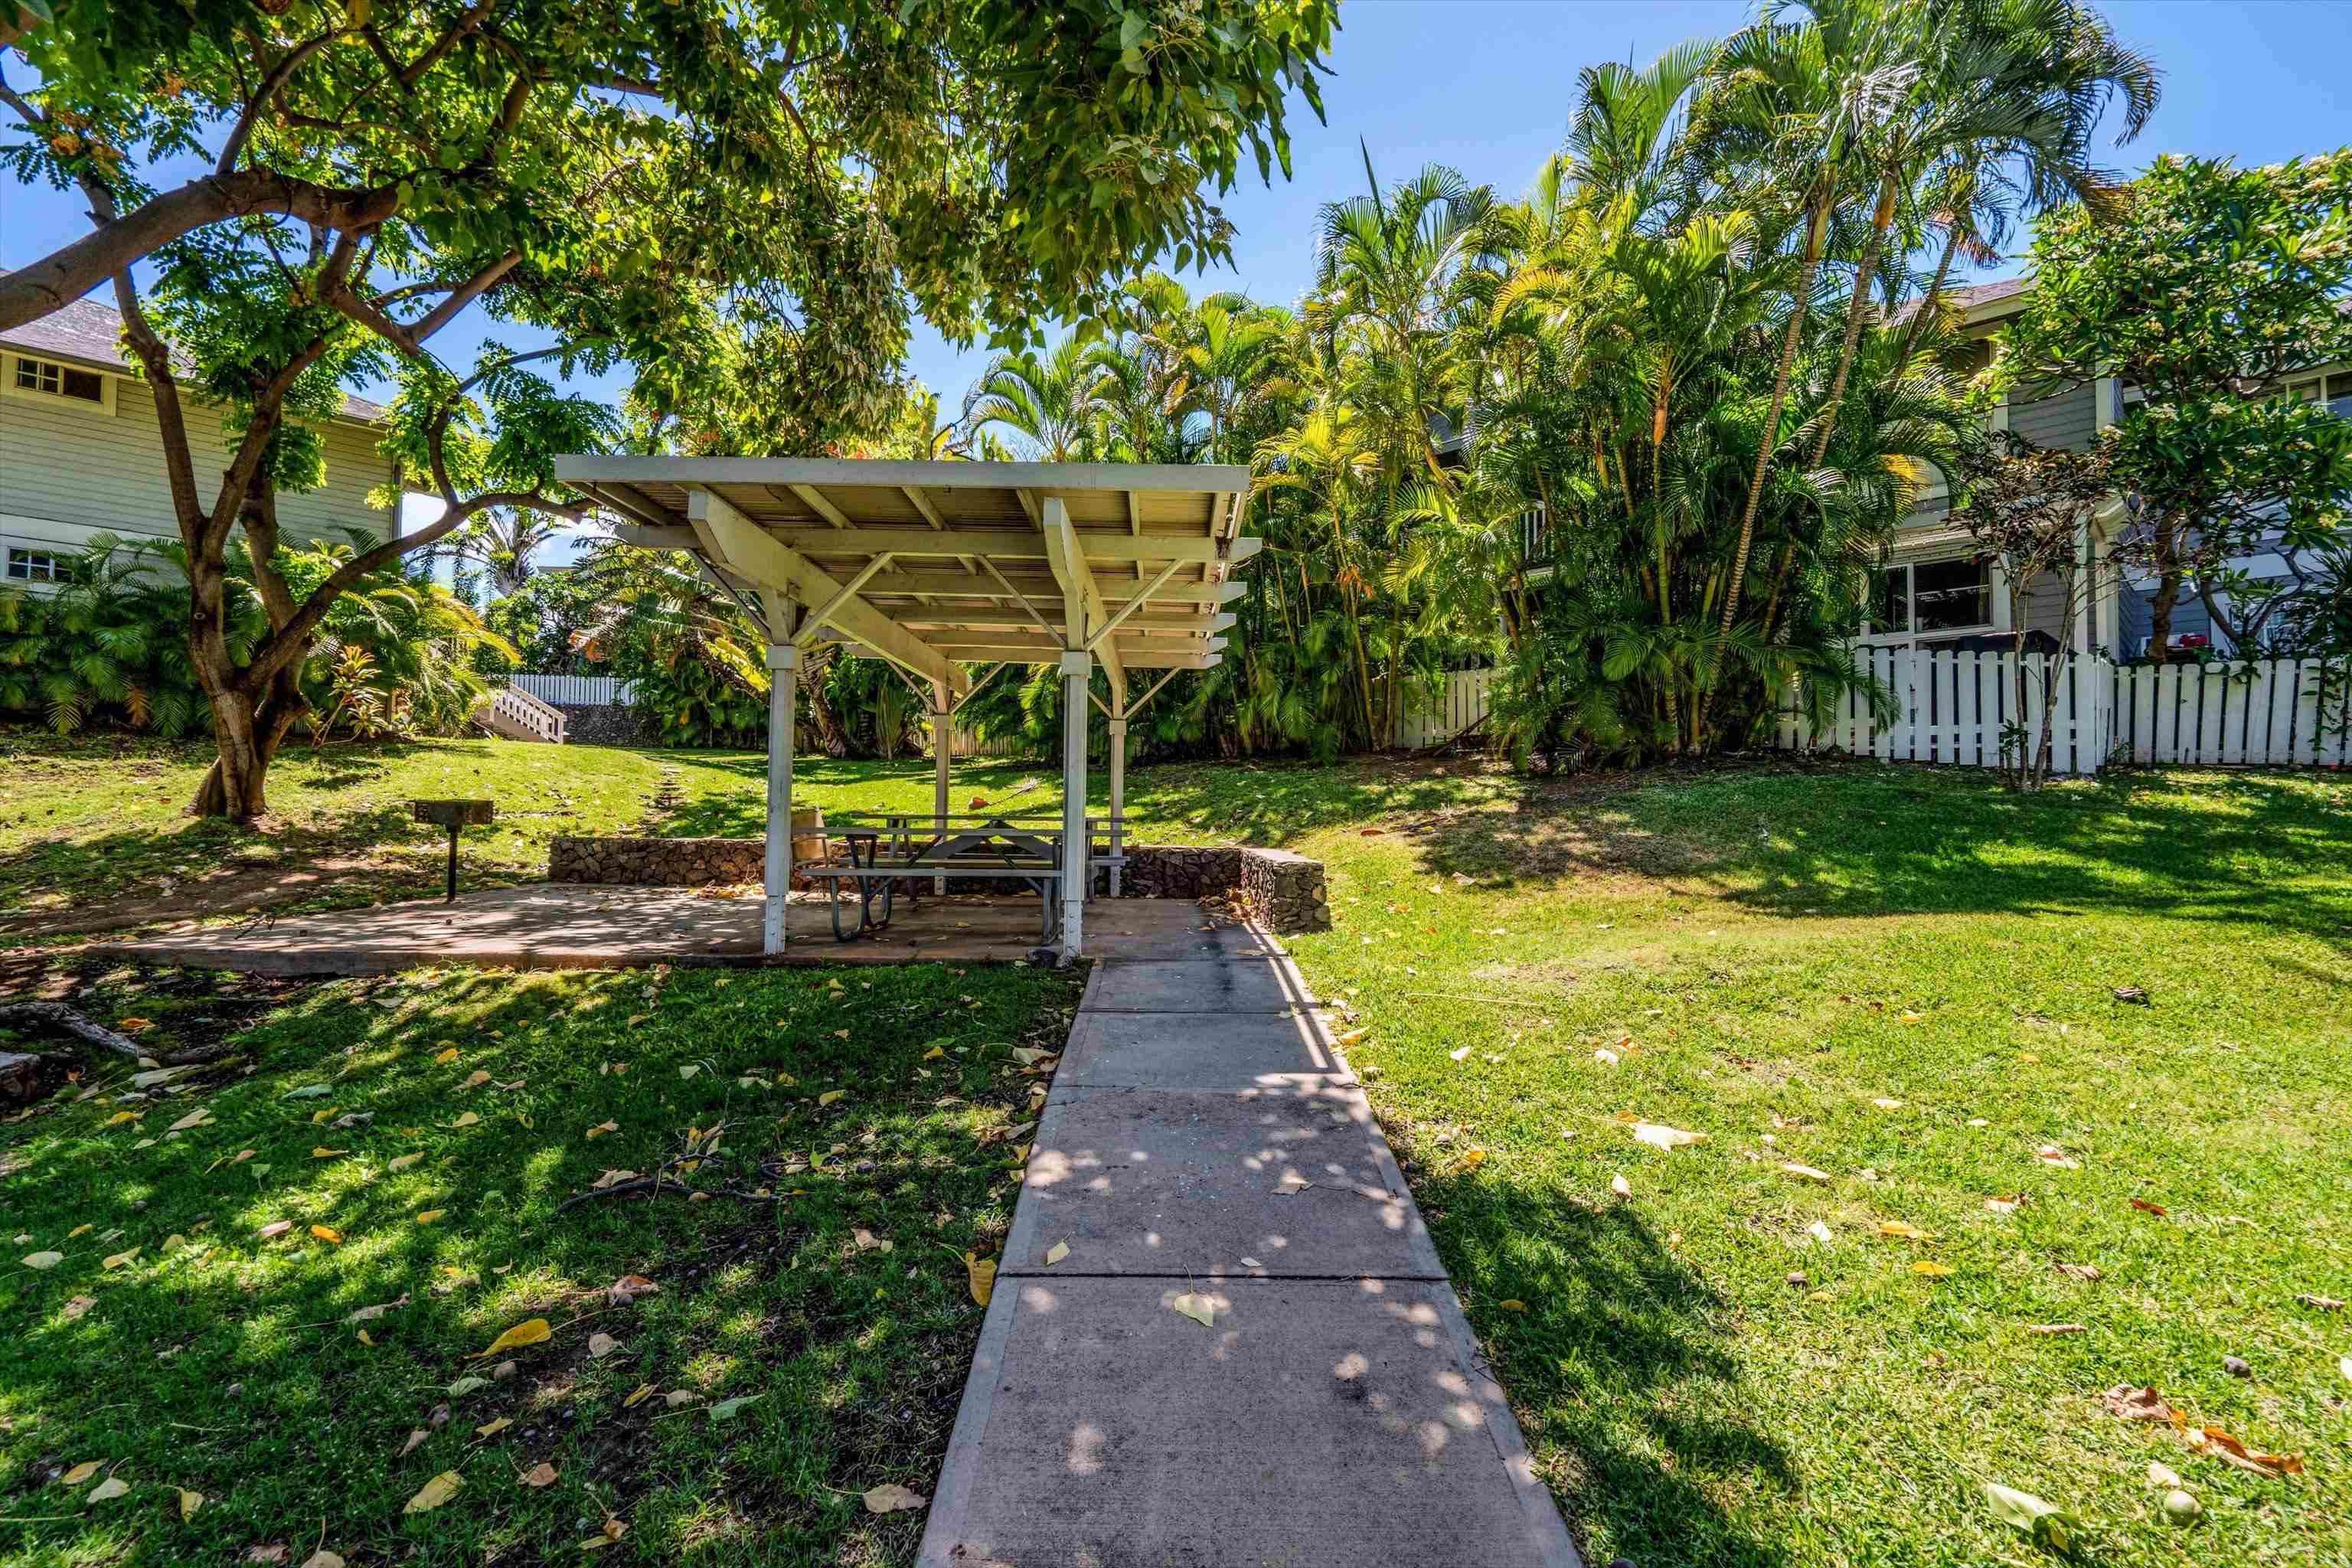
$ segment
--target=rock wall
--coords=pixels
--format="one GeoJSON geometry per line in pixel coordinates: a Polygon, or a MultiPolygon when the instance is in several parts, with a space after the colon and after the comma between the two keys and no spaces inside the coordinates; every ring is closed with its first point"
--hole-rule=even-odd
{"type": "Polygon", "coordinates": [[[555,704],[566,718],[566,743],[616,747],[648,747],[658,743],[653,721],[638,709],[618,704],[590,705],[555,704]]]}
{"type": "MultiPolygon", "coordinates": [[[[1121,897],[1193,900],[1228,896],[1273,931],[1283,932],[1328,929],[1330,921],[1324,869],[1319,862],[1286,851],[1235,847],[1128,846],[1121,880],[1121,897]]],[[[757,883],[762,873],[763,844],[757,838],[557,837],[550,847],[549,881],[672,886],[757,883]]],[[[1025,882],[959,879],[957,889],[972,893],[1026,891],[1025,882]]],[[[1097,891],[1107,892],[1108,871],[1097,873],[1097,891]]]]}
{"type": "Polygon", "coordinates": [[[560,883],[599,883],[683,887],[759,883],[763,874],[764,844],[761,839],[729,837],[679,838],[558,837],[551,842],[548,880],[560,883]]]}

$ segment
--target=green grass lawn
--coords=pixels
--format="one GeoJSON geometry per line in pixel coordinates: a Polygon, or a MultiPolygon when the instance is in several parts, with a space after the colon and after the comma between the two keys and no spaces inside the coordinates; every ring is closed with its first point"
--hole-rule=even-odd
{"type": "Polygon", "coordinates": [[[53,1109],[0,1131],[0,1560],[27,1565],[227,1563],[279,1543],[299,1564],[321,1546],[355,1564],[558,1562],[867,1564],[909,1561],[921,1513],[868,1514],[859,1494],[887,1482],[929,1490],[980,1326],[963,1255],[992,1256],[1009,1221],[1017,1141],[1036,1083],[1013,1050],[1062,1040],[1075,984],[1045,971],[923,968],[568,974],[415,973],[397,981],[299,984],[190,973],[92,971],[84,1006],[104,1021],[142,1017],[157,1048],[233,1039],[237,1054],[151,1099],[122,1103],[131,1064],[104,1066],[53,1109]],[[683,1181],[773,1193],[777,1205],[672,1195],[559,1205],[614,1168],[647,1172],[719,1128],[719,1148],[774,1174],[702,1165],[683,1181]],[[543,1342],[480,1356],[504,1331],[540,1319],[552,1331],[543,1342]],[[463,1482],[446,1506],[407,1514],[403,1506],[445,1472],[463,1482]],[[660,1289],[617,1305],[610,1288],[635,1274],[660,1289]],[[612,1519],[626,1532],[592,1560],[580,1552],[612,1519]]]}
{"type": "MultiPolygon", "coordinates": [[[[1337,929],[1292,942],[1311,984],[1350,1006],[1368,1036],[1350,1048],[1549,1481],[1596,1563],[1982,1564],[2039,1554],[1990,1510],[1982,1482],[2019,1487],[2079,1516],[2091,1558],[2121,1563],[2352,1563],[2352,1311],[2316,1303],[2352,1297],[2352,780],[2339,774],[2127,773],[2018,798],[1964,771],[1763,763],[1685,775],[1523,781],[1473,763],[1363,761],[1329,768],[1230,763],[1138,770],[1129,794],[1141,839],[1281,844],[1328,863],[1337,929]],[[2302,1474],[2260,1477],[2195,1451],[2173,1430],[2109,1415],[2100,1393],[2127,1383],[2265,1453],[2302,1456],[2302,1474]],[[2191,1530],[2166,1524],[2149,1463],[2176,1469],[2206,1510],[2191,1530]],[[1636,1121],[1707,1135],[1668,1152],[1635,1141],[1636,1121]]],[[[760,761],[745,754],[593,752],[467,742],[289,763],[280,773],[281,843],[345,835],[352,858],[417,863],[314,895],[347,900],[431,872],[431,841],[371,824],[405,795],[480,789],[526,816],[480,840],[468,876],[529,876],[554,831],[752,832],[760,819],[760,761]]],[[[73,908],[100,868],[143,865],[178,799],[137,821],[110,816],[102,794],[125,765],[55,752],[0,810],[0,864],[26,894],[73,908]]],[[[835,809],[926,805],[928,764],[804,765],[807,794],[835,809]]],[[[662,1472],[705,1515],[768,1518],[739,1497],[719,1459],[662,1472]]],[[[958,804],[972,792],[1054,806],[1047,769],[960,764],[958,804]]],[[[709,1204],[589,1221],[673,1224],[688,1236],[741,1221],[709,1204]]],[[[974,1233],[950,1231],[923,1263],[946,1290],[974,1233]]],[[[36,1457],[96,1457],[105,1446],[48,1438],[36,1457]]],[[[538,1230],[557,1245],[581,1228],[578,1210],[538,1230]]],[[[161,1325],[134,1341],[146,1357],[170,1348],[161,1325]]],[[[862,1562],[854,1549],[820,1544],[811,1561],[862,1562]]],[[[352,1247],[299,1254],[331,1272],[352,1247]]],[[[405,1406],[369,1458],[398,1448],[405,1406]]],[[[10,1514],[47,1495],[9,1485],[10,1514]]],[[[922,1488],[923,1459],[884,1475],[922,1488]]],[[[914,1537],[883,1528],[880,1561],[914,1537]]]]}

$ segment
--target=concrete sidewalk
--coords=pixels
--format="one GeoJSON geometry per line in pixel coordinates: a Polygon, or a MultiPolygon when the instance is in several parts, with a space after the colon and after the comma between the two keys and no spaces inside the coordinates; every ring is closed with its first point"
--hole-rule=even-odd
{"type": "Polygon", "coordinates": [[[1297,971],[1271,941],[1192,959],[1097,962],[1044,1112],[919,1559],[924,1568],[1260,1568],[1269,1564],[1417,1568],[1576,1568],[1579,1561],[1549,1492],[1533,1479],[1517,1426],[1485,1366],[1396,1163],[1344,1058],[1322,1028],[1297,971]],[[1189,1291],[1213,1303],[1212,1327],[1176,1312],[1170,1303],[1189,1291]]]}

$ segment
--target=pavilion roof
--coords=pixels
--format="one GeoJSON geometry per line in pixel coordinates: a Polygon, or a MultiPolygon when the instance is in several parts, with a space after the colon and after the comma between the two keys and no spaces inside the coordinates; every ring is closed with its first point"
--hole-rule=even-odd
{"type": "Polygon", "coordinates": [[[964,691],[963,662],[1056,663],[1066,649],[1087,647],[1122,682],[1125,669],[1209,668],[1219,661],[1226,603],[1243,591],[1230,575],[1261,543],[1239,533],[1250,475],[1244,466],[1015,463],[577,455],[557,458],[556,477],[626,520],[618,533],[628,542],[689,552],[734,586],[783,597],[804,607],[803,639],[822,636],[964,691]]]}

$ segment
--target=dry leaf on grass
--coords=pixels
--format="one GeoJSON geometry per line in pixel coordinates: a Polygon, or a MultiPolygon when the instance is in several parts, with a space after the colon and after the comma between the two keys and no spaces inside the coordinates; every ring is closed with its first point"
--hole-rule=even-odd
{"type": "Polygon", "coordinates": [[[1708,1141],[1709,1135],[1662,1124],[1636,1121],[1630,1128],[1635,1141],[1665,1151],[1671,1151],[1708,1141]]]}
{"type": "Polygon", "coordinates": [[[2141,1198],[2135,1197],[2129,1200],[2130,1207],[2136,1211],[2145,1213],[2160,1217],[2165,1216],[2168,1211],[2162,1205],[2141,1198]]]}
{"type": "Polygon", "coordinates": [[[619,1130],[617,1121],[608,1121],[587,1129],[584,1135],[585,1140],[593,1140],[600,1136],[617,1132],[619,1130]]]}
{"type": "Polygon", "coordinates": [[[660,1287],[649,1279],[636,1274],[627,1274],[617,1279],[607,1289],[607,1299],[611,1305],[617,1307],[629,1305],[639,1297],[658,1293],[660,1287]]]}
{"type": "Polygon", "coordinates": [[[623,1400],[623,1409],[633,1408],[651,1396],[655,1391],[654,1384],[642,1384],[623,1400]]]}
{"type": "MultiPolygon", "coordinates": [[[[346,1568],[346,1561],[341,1554],[321,1548],[304,1561],[299,1568],[346,1568]]],[[[283,1561],[282,1557],[277,1560],[283,1561]]]]}
{"type": "Polygon", "coordinates": [[[1880,1235],[1892,1238],[1924,1241],[1933,1239],[1933,1233],[1920,1229],[1906,1222],[1890,1220],[1881,1222],[1877,1228],[1880,1235]]]}
{"type": "Polygon", "coordinates": [[[551,1327],[545,1318],[534,1318],[518,1324],[502,1332],[485,1349],[473,1354],[469,1359],[484,1359],[505,1350],[545,1342],[551,1335],[551,1327]]]}
{"type": "Polygon", "coordinates": [[[1801,1180],[1820,1184],[1828,1184],[1833,1179],[1830,1173],[1811,1166],[1791,1162],[1782,1163],[1780,1168],[1785,1173],[1801,1180]]]}
{"type": "Polygon", "coordinates": [[[620,1348],[619,1342],[611,1335],[602,1332],[592,1333],[588,1342],[588,1350],[592,1359],[601,1360],[620,1348]]]}
{"type": "Polygon", "coordinates": [[[1930,1278],[1945,1278],[1954,1273],[1953,1267],[1931,1260],[1920,1260],[1911,1266],[1913,1273],[1930,1278]]]}
{"type": "Polygon", "coordinates": [[[2068,1277],[2094,1283],[2103,1278],[2103,1272],[2095,1265],[2073,1263],[2059,1261],[2053,1264],[2053,1270],[2068,1277]]]}
{"type": "Polygon", "coordinates": [[[46,1270],[55,1267],[64,1259],[64,1254],[54,1250],[43,1250],[27,1255],[20,1260],[26,1267],[38,1270],[46,1270]]]}
{"type": "Polygon", "coordinates": [[[80,1485],[94,1477],[102,1467],[102,1461],[91,1460],[79,1463],[70,1468],[59,1478],[59,1483],[69,1487],[80,1485]]]}
{"type": "Polygon", "coordinates": [[[439,1508],[452,1500],[464,1486],[463,1478],[457,1471],[443,1471],[433,1478],[403,1506],[404,1514],[419,1513],[439,1508]]]}
{"type": "Polygon", "coordinates": [[[863,1504],[869,1513],[881,1514],[922,1509],[928,1505],[928,1498],[901,1485],[891,1483],[876,1487],[862,1494],[863,1504]]]}
{"type": "Polygon", "coordinates": [[[998,1267],[995,1259],[982,1258],[971,1251],[962,1255],[967,1267],[969,1289],[975,1302],[984,1307],[990,1304],[998,1267]]]}
{"type": "Polygon", "coordinates": [[[2088,1331],[2086,1325],[2072,1323],[2027,1324],[2024,1331],[2027,1334],[2051,1336],[2055,1335],[2071,1335],[2088,1331]]]}
{"type": "Polygon", "coordinates": [[[177,1495],[177,1506],[183,1523],[190,1521],[204,1505],[206,1500],[204,1494],[181,1488],[177,1495]]]}
{"type": "Polygon", "coordinates": [[[1629,1181],[1620,1173],[1612,1176],[1610,1185],[1612,1193],[1620,1198],[1631,1198],[1632,1189],[1629,1181]]]}
{"type": "Polygon", "coordinates": [[[502,1415],[475,1428],[477,1437],[485,1438],[495,1436],[513,1425],[511,1418],[502,1415]]]}
{"type": "Polygon", "coordinates": [[[541,1461],[520,1478],[520,1484],[535,1489],[544,1488],[553,1483],[558,1478],[559,1472],[551,1463],[541,1461]]]}
{"type": "Polygon", "coordinates": [[[109,1478],[91,1489],[83,1500],[86,1504],[110,1500],[126,1494],[130,1489],[126,1481],[118,1476],[109,1478]]]}

